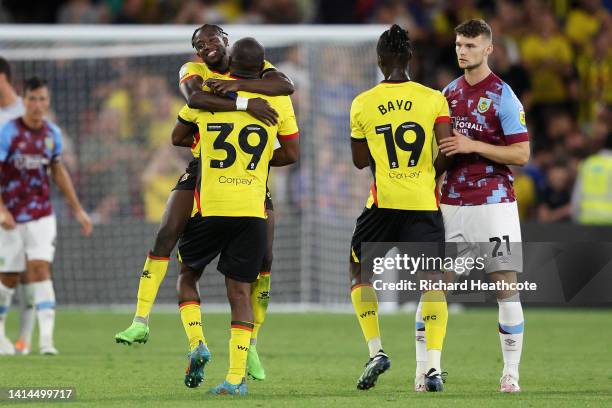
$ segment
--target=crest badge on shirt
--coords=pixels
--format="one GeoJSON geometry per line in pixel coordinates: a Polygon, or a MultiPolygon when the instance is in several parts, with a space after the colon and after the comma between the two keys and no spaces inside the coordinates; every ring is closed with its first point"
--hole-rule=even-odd
{"type": "Polygon", "coordinates": [[[485,113],[489,108],[492,102],[492,100],[484,97],[480,97],[477,107],[478,112],[481,113],[485,113]]]}
{"type": "Polygon", "coordinates": [[[45,144],[47,149],[52,151],[54,149],[55,145],[54,141],[52,137],[46,137],[45,140],[45,144]]]}

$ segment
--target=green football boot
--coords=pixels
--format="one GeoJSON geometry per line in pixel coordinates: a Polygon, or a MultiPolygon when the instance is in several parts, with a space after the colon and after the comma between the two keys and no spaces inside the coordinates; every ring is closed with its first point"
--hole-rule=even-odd
{"type": "Polygon", "coordinates": [[[143,344],[147,342],[149,338],[149,328],[146,324],[139,322],[133,322],[130,327],[123,331],[116,334],[115,339],[116,343],[120,343],[130,345],[134,343],[141,343],[143,344]]]}
{"type": "Polygon", "coordinates": [[[255,345],[251,345],[248,352],[247,359],[247,372],[250,377],[255,380],[259,380],[261,381],[265,380],[266,376],[265,371],[260,361],[255,345]]]}

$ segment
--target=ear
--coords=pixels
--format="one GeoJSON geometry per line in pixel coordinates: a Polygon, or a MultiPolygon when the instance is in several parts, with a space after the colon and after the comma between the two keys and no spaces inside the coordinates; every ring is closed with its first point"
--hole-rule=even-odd
{"type": "Polygon", "coordinates": [[[494,49],[493,43],[491,42],[485,49],[485,55],[487,56],[491,55],[494,49]]]}

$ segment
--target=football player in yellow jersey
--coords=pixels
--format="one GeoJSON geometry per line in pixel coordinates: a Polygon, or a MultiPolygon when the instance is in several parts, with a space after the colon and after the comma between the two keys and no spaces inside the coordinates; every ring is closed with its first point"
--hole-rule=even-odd
{"type": "MultiPolygon", "coordinates": [[[[215,112],[245,110],[252,116],[268,124],[276,123],[277,114],[267,101],[257,96],[247,99],[243,98],[236,100],[235,90],[249,91],[272,96],[289,95],[295,90],[290,80],[266,61],[263,69],[257,79],[224,81],[218,80],[210,85],[219,95],[204,91],[206,81],[212,78],[222,78],[229,79],[229,58],[227,34],[218,26],[205,24],[195,30],[192,36],[192,44],[203,63],[189,62],[182,67],[180,73],[180,90],[190,107],[215,112]],[[234,99],[222,96],[229,94],[234,99]]],[[[170,255],[191,214],[193,198],[197,175],[199,149],[198,145],[199,135],[197,131],[186,145],[192,148],[194,158],[170,195],[163,218],[152,249],[147,257],[140,280],[136,311],[132,326],[114,336],[117,342],[130,345],[134,342],[146,343],[149,336],[148,318],[159,288],[167,270],[170,255]]],[[[255,325],[249,357],[249,375],[260,380],[265,379],[265,372],[259,359],[255,345],[258,332],[264,320],[269,300],[270,278],[274,226],[273,205],[269,195],[266,200],[266,207],[268,211],[268,245],[265,258],[261,266],[259,279],[253,284],[252,297],[255,313],[255,325]]]]}
{"type": "MultiPolygon", "coordinates": [[[[383,350],[379,329],[377,296],[371,282],[372,272],[370,267],[362,266],[362,249],[361,244],[371,242],[444,242],[444,227],[437,203],[435,189],[436,168],[434,160],[437,149],[435,142],[451,136],[449,110],[446,99],[440,92],[411,81],[408,75],[408,65],[412,55],[412,48],[407,32],[396,24],[381,35],[377,45],[378,64],[385,78],[381,83],[357,96],[351,106],[351,143],[353,162],[360,169],[370,166],[374,178],[366,207],[357,220],[351,244],[350,265],[352,302],[369,350],[370,358],[357,384],[358,389],[366,390],[374,386],[379,376],[390,367],[390,360],[383,350]]],[[[447,311],[444,293],[440,291],[429,291],[424,294],[422,315],[427,336],[428,372],[422,378],[432,384],[431,391],[442,390],[440,356],[446,327],[447,311]]],[[[441,279],[441,272],[420,272],[421,279],[441,279]]],[[[443,165],[444,155],[439,155],[439,165],[443,165]]]]}
{"type": "MultiPolygon", "coordinates": [[[[200,177],[195,196],[198,211],[189,221],[179,241],[179,257],[181,267],[177,284],[181,317],[190,345],[189,363],[184,383],[189,387],[197,387],[204,379],[204,367],[210,358],[202,327],[199,293],[197,283],[205,267],[219,255],[218,269],[224,276],[231,309],[231,335],[229,345],[229,369],[224,382],[210,390],[215,394],[243,395],[247,393],[245,378],[248,352],[253,328],[253,310],[250,297],[251,284],[257,280],[266,250],[267,241],[266,210],[264,206],[269,164],[288,164],[298,159],[298,128],[290,98],[286,96],[264,97],[278,114],[277,124],[267,124],[241,112],[212,113],[187,107],[181,110],[173,135],[173,143],[189,138],[195,125],[200,133],[200,177]],[[275,151],[274,145],[278,137],[282,148],[275,151]]],[[[246,80],[257,79],[264,62],[264,49],[254,38],[240,39],[233,47],[230,68],[233,76],[246,80]]],[[[239,97],[252,97],[257,94],[239,92],[239,97]]]]}

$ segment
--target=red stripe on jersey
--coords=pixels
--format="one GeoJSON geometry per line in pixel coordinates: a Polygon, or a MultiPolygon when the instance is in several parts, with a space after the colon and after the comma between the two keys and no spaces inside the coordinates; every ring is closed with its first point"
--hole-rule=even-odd
{"type": "Polygon", "coordinates": [[[200,136],[199,132],[196,132],[194,135],[194,141],[191,147],[191,149],[194,149],[196,147],[200,140],[200,136]]]}
{"type": "Polygon", "coordinates": [[[508,144],[512,144],[521,142],[525,142],[529,141],[529,136],[527,132],[515,134],[510,135],[506,135],[505,138],[508,144]]]}
{"type": "Polygon", "coordinates": [[[451,121],[449,116],[439,116],[435,121],[436,125],[438,123],[450,123],[451,121]]]}
{"type": "Polygon", "coordinates": [[[198,213],[202,214],[200,203],[200,198],[199,193],[196,186],[196,188],[194,191],[194,195],[196,202],[197,207],[198,209],[198,213]]]}
{"type": "Polygon", "coordinates": [[[299,136],[299,132],[297,132],[292,134],[286,135],[278,135],[278,138],[284,141],[288,140],[292,140],[298,138],[299,136]]]}
{"type": "Polygon", "coordinates": [[[371,190],[374,202],[378,207],[378,204],[377,191],[375,182],[373,182],[371,186],[371,190]]]}
{"type": "Polygon", "coordinates": [[[192,74],[190,75],[189,75],[185,77],[180,80],[179,84],[181,84],[191,78],[197,76],[198,76],[202,77],[198,74],[192,74]]]}

